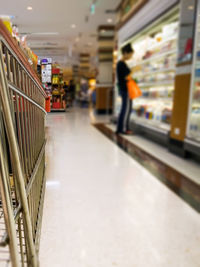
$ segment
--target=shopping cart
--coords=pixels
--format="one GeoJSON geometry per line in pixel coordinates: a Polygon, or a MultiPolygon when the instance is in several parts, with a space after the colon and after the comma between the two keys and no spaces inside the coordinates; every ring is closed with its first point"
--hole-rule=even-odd
{"type": "Polygon", "coordinates": [[[45,128],[44,124],[45,120],[45,99],[46,95],[36,75],[33,71],[22,51],[17,46],[0,20],[0,266],[39,266],[38,259],[38,253],[42,214],[45,186],[45,128]]]}

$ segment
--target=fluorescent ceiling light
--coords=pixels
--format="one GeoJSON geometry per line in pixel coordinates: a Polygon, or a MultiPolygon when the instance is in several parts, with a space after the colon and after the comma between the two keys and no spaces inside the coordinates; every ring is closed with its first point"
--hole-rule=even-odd
{"type": "Polygon", "coordinates": [[[28,10],[30,11],[34,9],[30,6],[28,6],[27,9],[28,10]]]}
{"type": "Polygon", "coordinates": [[[110,18],[108,18],[107,21],[108,23],[112,23],[114,21],[110,18]]]}
{"type": "Polygon", "coordinates": [[[31,33],[31,35],[57,35],[60,33],[56,32],[38,32],[34,33],[31,33]]]}

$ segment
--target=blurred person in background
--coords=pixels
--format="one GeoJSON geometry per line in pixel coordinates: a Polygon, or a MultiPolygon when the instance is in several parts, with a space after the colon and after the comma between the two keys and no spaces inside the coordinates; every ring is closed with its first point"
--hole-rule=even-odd
{"type": "Polygon", "coordinates": [[[70,100],[70,105],[72,108],[73,104],[75,97],[76,89],[75,85],[74,80],[70,80],[69,86],[70,100]]]}
{"type": "Polygon", "coordinates": [[[89,89],[88,82],[86,79],[82,79],[81,81],[80,92],[80,97],[81,107],[87,107],[88,105],[89,100],[88,89],[89,89]]]}
{"type": "Polygon", "coordinates": [[[64,109],[67,109],[69,106],[69,88],[67,84],[66,83],[65,81],[63,87],[64,93],[62,101],[63,99],[63,105],[64,109]]]}

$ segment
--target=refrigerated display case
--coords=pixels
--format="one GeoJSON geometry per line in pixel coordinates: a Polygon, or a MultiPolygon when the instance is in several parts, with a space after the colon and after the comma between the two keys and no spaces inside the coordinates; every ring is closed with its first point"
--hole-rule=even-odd
{"type": "Polygon", "coordinates": [[[181,0],[180,15],[181,25],[180,23],[179,38],[178,51],[178,55],[177,64],[181,64],[192,61],[193,47],[193,41],[195,26],[196,6],[197,0],[189,0],[191,1],[185,0],[181,0]]]}
{"type": "Polygon", "coordinates": [[[189,108],[188,117],[187,136],[185,140],[185,149],[188,150],[193,153],[200,155],[200,3],[198,0],[196,23],[195,42],[193,56],[193,62],[192,77],[191,82],[190,99],[190,103],[189,108]]]}
{"type": "MultiPolygon", "coordinates": [[[[128,62],[129,67],[134,71],[133,77],[137,82],[143,94],[141,97],[133,101],[133,109],[131,117],[131,122],[138,126],[142,126],[146,131],[151,130],[162,133],[167,136],[170,130],[170,123],[172,114],[173,102],[173,97],[175,78],[177,57],[179,20],[179,6],[176,6],[170,11],[145,28],[126,42],[131,42],[135,52],[132,60],[128,62]]],[[[116,97],[116,101],[115,105],[117,114],[119,113],[121,101],[120,97],[116,97]]]]}

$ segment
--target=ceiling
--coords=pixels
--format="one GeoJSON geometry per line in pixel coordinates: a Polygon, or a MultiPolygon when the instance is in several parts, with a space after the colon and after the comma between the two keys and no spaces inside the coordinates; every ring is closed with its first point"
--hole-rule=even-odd
{"type": "Polygon", "coordinates": [[[78,53],[89,53],[93,56],[95,56],[97,47],[97,29],[99,25],[109,24],[107,20],[110,18],[115,24],[115,14],[106,13],[105,10],[114,10],[122,0],[42,0],[9,0],[1,2],[1,15],[14,15],[13,23],[17,25],[21,34],[27,34],[28,45],[40,56],[50,56],[63,65],[70,65],[78,63],[78,53]],[[90,9],[93,2],[96,2],[95,14],[91,14],[90,9]],[[28,5],[32,7],[31,11],[27,10],[28,5]],[[77,26],[72,28],[73,23],[77,26]]]}

